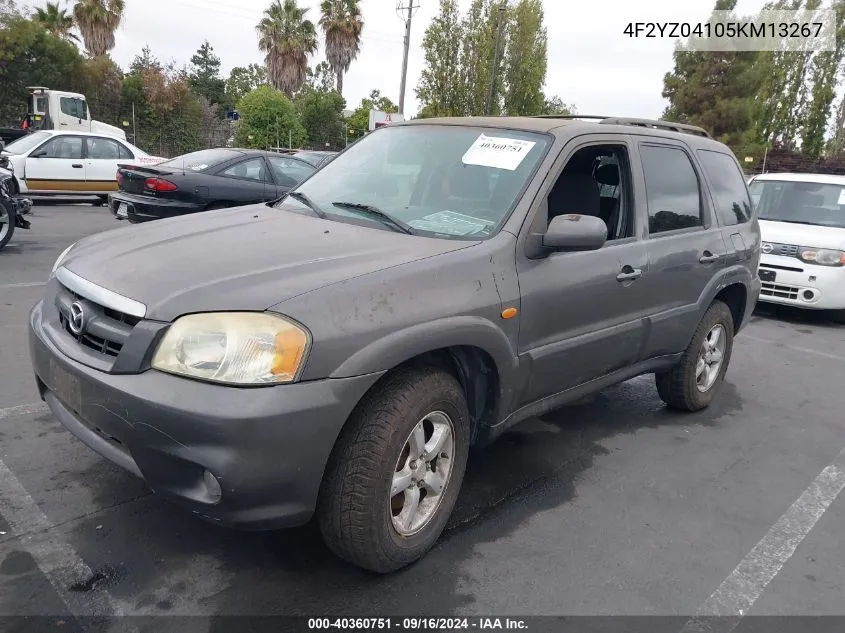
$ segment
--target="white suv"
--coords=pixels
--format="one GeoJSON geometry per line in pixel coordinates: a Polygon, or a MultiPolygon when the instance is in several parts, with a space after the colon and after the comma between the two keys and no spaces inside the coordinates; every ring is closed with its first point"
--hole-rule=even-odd
{"type": "Polygon", "coordinates": [[[762,284],[760,301],[796,306],[801,308],[831,310],[836,321],[845,323],[845,176],[783,173],[758,175],[752,178],[749,186],[760,222],[762,237],[762,252],[759,274],[762,284]]]}

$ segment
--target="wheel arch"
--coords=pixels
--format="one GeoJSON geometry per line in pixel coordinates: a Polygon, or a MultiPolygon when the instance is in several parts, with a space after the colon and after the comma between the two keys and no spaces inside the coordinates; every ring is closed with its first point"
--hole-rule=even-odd
{"type": "MultiPolygon", "coordinates": [[[[481,427],[495,424],[510,408],[517,371],[517,357],[503,331],[492,323],[479,317],[458,317],[425,323],[400,331],[374,342],[360,350],[340,365],[332,374],[332,379],[385,371],[389,373],[398,368],[412,366],[432,366],[449,371],[460,383],[466,396],[472,422],[472,437],[474,441],[481,427]]],[[[379,388],[379,380],[367,393],[379,388]]]]}

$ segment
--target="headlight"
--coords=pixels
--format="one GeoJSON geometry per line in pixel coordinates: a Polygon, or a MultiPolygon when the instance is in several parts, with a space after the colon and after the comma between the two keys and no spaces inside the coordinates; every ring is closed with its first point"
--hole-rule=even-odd
{"type": "Polygon", "coordinates": [[[815,264],[829,266],[841,266],[845,265],[845,252],[839,250],[827,249],[803,248],[799,251],[799,258],[803,261],[815,264]]]}
{"type": "Polygon", "coordinates": [[[159,370],[213,382],[235,385],[261,385],[293,382],[298,376],[310,343],[310,334],[301,327],[283,317],[266,313],[232,312],[228,313],[203,313],[180,317],[171,325],[156,349],[151,366],[159,370]]]}
{"type": "Polygon", "coordinates": [[[51,275],[54,274],[72,248],[77,244],[75,242],[65,249],[58,257],[55,262],[51,271],[51,275]]]}

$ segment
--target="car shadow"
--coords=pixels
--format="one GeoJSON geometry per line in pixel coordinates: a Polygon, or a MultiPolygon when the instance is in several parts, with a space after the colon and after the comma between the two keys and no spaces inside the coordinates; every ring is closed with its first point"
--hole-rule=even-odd
{"type": "MultiPolygon", "coordinates": [[[[472,598],[460,595],[461,567],[479,543],[493,542],[510,534],[535,515],[573,501],[577,494],[577,482],[601,457],[611,453],[604,443],[614,436],[663,427],[713,426],[741,411],[743,403],[735,386],[727,381],[711,408],[694,414],[669,411],[658,398],[650,375],[609,388],[585,401],[518,425],[484,450],[472,454],[459,500],[447,527],[435,548],[419,562],[391,575],[375,575],[341,561],[328,551],[314,525],[276,532],[255,533],[230,531],[201,521],[151,495],[111,510],[107,516],[96,515],[80,520],[71,531],[72,544],[96,573],[108,573],[114,580],[109,592],[126,603],[128,613],[213,615],[348,615],[361,612],[390,614],[414,612],[415,605],[428,604],[438,614],[458,613],[472,598]]],[[[102,462],[73,476],[93,494],[96,503],[114,499],[114,490],[130,477],[114,469],[113,476],[102,476],[110,465],[102,462]]],[[[228,630],[225,620],[211,625],[212,632],[228,630]]],[[[681,432],[676,441],[690,441],[681,432]]]]}
{"type": "Polygon", "coordinates": [[[816,310],[802,309],[797,307],[767,303],[757,303],[751,319],[761,318],[774,320],[788,323],[792,325],[810,325],[831,328],[845,327],[832,320],[832,310],[816,310]]]}

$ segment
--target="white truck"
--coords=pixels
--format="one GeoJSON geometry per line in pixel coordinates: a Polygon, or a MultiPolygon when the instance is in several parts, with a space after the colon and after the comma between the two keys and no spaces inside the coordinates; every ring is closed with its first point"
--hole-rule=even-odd
{"type": "Polygon", "coordinates": [[[42,130],[81,131],[97,133],[126,140],[126,132],[117,127],[92,119],[85,95],[81,94],[54,90],[44,87],[29,87],[27,113],[17,128],[0,128],[0,139],[8,143],[33,131],[42,130]]]}

